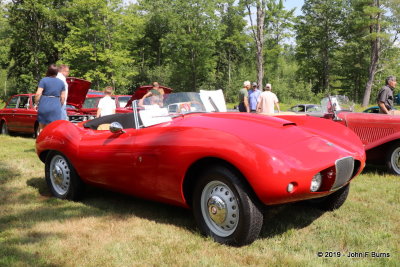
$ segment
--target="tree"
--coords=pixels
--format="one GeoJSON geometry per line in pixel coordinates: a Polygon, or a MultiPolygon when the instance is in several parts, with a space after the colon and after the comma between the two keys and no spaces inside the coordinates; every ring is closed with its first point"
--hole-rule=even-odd
{"type": "Polygon", "coordinates": [[[265,29],[265,60],[266,65],[265,70],[270,77],[279,71],[282,61],[281,63],[279,59],[285,51],[285,42],[288,38],[292,37],[294,24],[294,13],[293,15],[295,9],[289,10],[284,9],[283,0],[274,1],[267,2],[267,6],[264,29],[265,29]]]}
{"type": "Polygon", "coordinates": [[[221,37],[217,42],[216,47],[217,58],[216,75],[218,89],[219,88],[225,89],[225,97],[229,99],[232,102],[236,100],[239,81],[243,82],[250,75],[253,73],[252,69],[248,67],[253,61],[247,56],[249,47],[249,43],[251,43],[251,38],[247,35],[245,31],[247,23],[244,18],[244,13],[243,6],[237,5],[234,0],[230,0],[220,6],[220,11],[221,23],[220,27],[222,32],[221,37]],[[245,70],[244,77],[242,77],[241,72],[245,70]]]}
{"type": "Polygon", "coordinates": [[[7,94],[7,69],[9,65],[9,52],[11,43],[10,34],[10,27],[8,23],[8,18],[6,6],[0,1],[0,88],[4,88],[4,96],[8,95],[7,94]]]}
{"type": "Polygon", "coordinates": [[[10,65],[8,75],[15,80],[15,92],[31,92],[36,90],[37,83],[44,74],[49,64],[54,63],[59,59],[59,52],[55,45],[56,41],[64,39],[66,33],[62,31],[63,26],[56,11],[62,7],[68,0],[49,1],[43,0],[32,0],[28,1],[18,0],[14,0],[9,6],[9,18],[11,45],[10,44],[9,59],[10,65]]]}
{"type": "Polygon", "coordinates": [[[334,65],[335,67],[335,54],[341,42],[339,32],[342,24],[341,19],[343,17],[342,10],[342,0],[306,0],[302,9],[303,15],[299,17],[299,21],[296,26],[297,56],[302,74],[301,75],[305,81],[311,83],[315,93],[330,91],[331,87],[331,81],[334,65]]]}
{"type": "Polygon", "coordinates": [[[264,49],[264,32],[265,12],[267,0],[255,0],[257,1],[244,0],[245,4],[248,11],[248,14],[251,26],[252,34],[254,41],[256,45],[256,57],[257,79],[257,83],[260,88],[264,87],[263,86],[264,68],[264,57],[263,53],[264,49]],[[256,7],[256,25],[254,25],[251,11],[254,6],[256,7]],[[253,29],[256,28],[256,30],[253,29]]]}
{"type": "Polygon", "coordinates": [[[137,19],[134,11],[128,8],[124,9],[121,1],[117,0],[101,1],[103,0],[73,0],[68,7],[69,12],[67,15],[70,21],[67,25],[69,33],[64,43],[60,44],[60,48],[63,54],[60,60],[70,65],[72,73],[76,76],[85,78],[92,81],[92,85],[96,88],[101,88],[107,85],[111,85],[116,88],[118,92],[125,92],[129,86],[130,80],[137,73],[137,69],[134,65],[135,60],[131,56],[128,44],[138,38],[137,28],[140,28],[140,20],[137,19]]]}
{"type": "Polygon", "coordinates": [[[170,7],[166,7],[165,12],[170,12],[170,24],[171,30],[162,41],[164,47],[169,56],[169,63],[171,67],[171,86],[179,90],[190,91],[195,91],[201,88],[215,88],[215,70],[217,58],[215,50],[217,41],[221,38],[221,31],[219,25],[219,19],[216,12],[219,1],[211,0],[176,0],[171,3],[170,7]]]}
{"type": "Polygon", "coordinates": [[[370,34],[369,36],[371,48],[370,57],[370,62],[368,72],[368,80],[366,86],[362,104],[363,107],[366,107],[369,103],[372,87],[374,80],[378,67],[381,50],[381,33],[382,15],[383,11],[381,8],[380,0],[374,0],[370,3],[370,7],[364,10],[369,14],[371,19],[370,30],[370,34]]]}

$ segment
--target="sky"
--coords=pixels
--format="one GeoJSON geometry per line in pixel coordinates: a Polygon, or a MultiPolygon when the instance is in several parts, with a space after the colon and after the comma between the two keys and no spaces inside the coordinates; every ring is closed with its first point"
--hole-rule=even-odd
{"type": "Polygon", "coordinates": [[[295,13],[296,16],[301,14],[301,8],[304,2],[304,0],[285,0],[284,3],[285,9],[289,9],[296,8],[295,13]]]}

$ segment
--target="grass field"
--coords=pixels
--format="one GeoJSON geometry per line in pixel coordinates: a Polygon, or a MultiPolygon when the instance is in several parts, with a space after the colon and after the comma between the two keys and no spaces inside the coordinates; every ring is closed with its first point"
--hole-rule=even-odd
{"type": "Polygon", "coordinates": [[[239,248],[228,247],[216,243],[198,233],[191,211],[179,208],[141,200],[131,197],[89,187],[86,197],[81,202],[61,201],[51,196],[44,179],[44,166],[34,152],[34,139],[14,136],[0,136],[0,266],[273,266],[400,266],[400,211],[399,206],[400,178],[386,174],[379,169],[369,168],[353,182],[347,202],[337,211],[323,213],[316,209],[299,204],[295,204],[270,208],[265,215],[265,224],[259,238],[251,245],[239,248]],[[357,252],[360,257],[350,258],[346,255],[357,252]],[[324,257],[318,257],[317,252],[322,252],[324,257]],[[347,256],[337,257],[339,252],[347,256]],[[368,255],[360,254],[368,251],[368,255]]]}

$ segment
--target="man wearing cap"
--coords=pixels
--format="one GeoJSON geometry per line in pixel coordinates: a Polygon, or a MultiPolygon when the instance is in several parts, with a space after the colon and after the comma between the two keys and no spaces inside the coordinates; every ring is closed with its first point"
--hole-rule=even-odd
{"type": "Polygon", "coordinates": [[[250,112],[255,113],[257,109],[258,99],[261,92],[257,87],[258,87],[256,82],[253,82],[252,85],[252,89],[251,89],[248,91],[249,95],[249,100],[250,112]]]}
{"type": "Polygon", "coordinates": [[[250,81],[246,81],[243,83],[243,87],[239,92],[239,111],[242,112],[250,112],[249,101],[249,95],[248,90],[250,89],[251,85],[250,81]]]}
{"type": "Polygon", "coordinates": [[[264,89],[264,90],[260,95],[258,99],[257,110],[258,113],[274,114],[274,104],[277,108],[278,112],[280,112],[280,108],[278,99],[276,95],[277,94],[275,94],[271,92],[272,88],[271,84],[267,84],[264,89]]]}

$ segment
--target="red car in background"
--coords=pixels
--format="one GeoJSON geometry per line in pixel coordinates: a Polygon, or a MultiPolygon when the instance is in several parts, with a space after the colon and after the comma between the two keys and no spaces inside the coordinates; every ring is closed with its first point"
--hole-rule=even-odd
{"type": "MultiPolygon", "coordinates": [[[[10,132],[18,132],[20,133],[33,134],[36,138],[38,131],[37,110],[33,107],[35,94],[19,94],[11,97],[9,99],[6,103],[4,108],[0,110],[0,124],[1,134],[7,134],[10,132]]],[[[73,122],[84,121],[90,118],[86,115],[82,114],[78,111],[81,106],[90,87],[91,83],[82,79],[72,77],[68,77],[67,82],[69,86],[69,90],[67,102],[68,107],[67,110],[68,119],[73,122]]]]}
{"type": "MultiPolygon", "coordinates": [[[[132,103],[134,100],[138,100],[140,99],[152,89],[154,87],[151,85],[144,85],[146,86],[141,86],[136,89],[127,103],[124,110],[120,110],[116,113],[121,113],[130,112],[126,110],[130,110],[131,113],[132,111],[132,103]]],[[[172,93],[173,89],[163,86],[160,85],[159,87],[163,89],[164,93],[164,94],[168,94],[172,93]]]]}
{"type": "MultiPolygon", "coordinates": [[[[96,116],[98,104],[100,100],[100,99],[104,97],[104,95],[98,95],[88,94],[86,97],[84,102],[82,106],[79,110],[82,114],[86,114],[94,116],[96,116]]],[[[131,95],[114,95],[110,97],[115,100],[116,106],[116,113],[123,113],[118,111],[124,108],[131,97],[131,95]]]]}
{"type": "Polygon", "coordinates": [[[382,165],[386,165],[388,171],[396,175],[400,175],[400,116],[374,113],[353,112],[354,103],[350,101],[346,96],[336,95],[324,98],[321,102],[325,118],[334,120],[352,130],[358,135],[362,142],[366,151],[367,158],[367,162],[382,165]]]}
{"type": "MultiPolygon", "coordinates": [[[[128,113],[132,112],[132,101],[140,99],[150,90],[154,87],[151,85],[144,85],[146,86],[141,86],[136,89],[132,95],[114,95],[110,97],[115,100],[116,104],[116,113],[128,113]]],[[[98,104],[100,100],[105,95],[93,94],[90,90],[82,106],[79,110],[80,113],[89,115],[96,116],[98,104]]],[[[164,91],[165,94],[170,94],[173,90],[170,88],[164,86],[160,86],[164,91]]]]}

